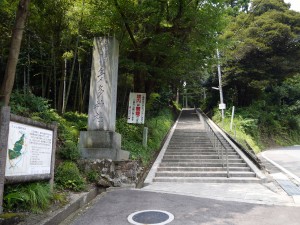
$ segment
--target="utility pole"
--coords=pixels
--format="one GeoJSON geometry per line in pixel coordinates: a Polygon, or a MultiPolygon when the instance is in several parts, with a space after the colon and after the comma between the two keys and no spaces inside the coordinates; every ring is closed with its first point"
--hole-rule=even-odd
{"type": "Polygon", "coordinates": [[[221,71],[220,60],[220,56],[218,48],[217,47],[217,51],[218,67],[218,74],[219,86],[220,100],[219,109],[221,110],[222,120],[222,125],[224,121],[224,111],[226,107],[225,103],[224,105],[223,97],[222,84],[221,71]]]}

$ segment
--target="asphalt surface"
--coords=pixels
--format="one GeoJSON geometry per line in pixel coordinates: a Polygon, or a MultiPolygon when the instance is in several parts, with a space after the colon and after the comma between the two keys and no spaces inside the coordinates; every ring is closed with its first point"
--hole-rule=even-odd
{"type": "MultiPolygon", "coordinates": [[[[265,185],[255,184],[197,184],[196,186],[192,184],[184,185],[178,187],[174,184],[164,184],[150,185],[141,190],[139,189],[113,191],[102,194],[95,199],[93,203],[73,215],[60,225],[126,225],[130,224],[127,219],[129,215],[135,212],[145,210],[160,210],[169,212],[173,214],[175,218],[168,224],[177,225],[209,224],[218,225],[229,225],[233,224],[246,225],[295,225],[300,225],[300,204],[291,206],[282,206],[290,202],[296,196],[288,196],[283,190],[279,191],[274,191],[270,183],[265,185]],[[261,202],[261,204],[256,204],[256,202],[261,202]]],[[[291,174],[297,178],[300,178],[300,145],[291,147],[265,151],[262,156],[273,162],[276,166],[271,167],[270,174],[281,175],[285,174],[290,177],[291,174]],[[288,170],[288,174],[283,172],[288,170]]]]}
{"type": "Polygon", "coordinates": [[[271,149],[263,152],[262,155],[264,157],[271,160],[276,163],[283,168],[287,170],[299,178],[300,178],[300,146],[293,146],[289,147],[285,147],[276,149],[271,149]]]}
{"type": "Polygon", "coordinates": [[[250,225],[284,225],[282,224],[296,225],[300,224],[300,207],[274,206],[263,205],[226,201],[221,201],[204,198],[167,194],[147,192],[138,190],[120,190],[106,193],[98,197],[94,203],[78,215],[68,223],[62,223],[65,225],[69,224],[76,225],[128,225],[127,217],[132,213],[142,210],[161,210],[169,212],[173,214],[175,219],[168,224],[177,225],[181,225],[185,224],[189,225],[200,224],[231,225],[229,224],[250,225]]]}
{"type": "Polygon", "coordinates": [[[138,211],[149,210],[160,210],[172,213],[175,217],[173,221],[167,224],[178,225],[210,224],[215,225],[232,225],[236,224],[243,225],[300,225],[300,195],[290,196],[278,185],[274,188],[275,180],[281,180],[282,176],[293,183],[298,188],[298,179],[300,179],[300,146],[295,146],[291,147],[265,151],[262,155],[269,163],[268,167],[270,175],[274,178],[274,181],[266,184],[189,184],[182,185],[178,184],[162,184],[164,183],[151,184],[143,189],[119,190],[104,193],[99,196],[90,204],[82,210],[78,211],[60,225],[126,225],[130,224],[127,219],[129,215],[138,211]]]}

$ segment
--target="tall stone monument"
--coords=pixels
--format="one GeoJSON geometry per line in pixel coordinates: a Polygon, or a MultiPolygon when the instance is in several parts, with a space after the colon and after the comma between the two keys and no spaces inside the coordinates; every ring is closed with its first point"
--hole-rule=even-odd
{"type": "Polygon", "coordinates": [[[116,112],[118,69],[118,65],[119,45],[117,39],[110,37],[101,37],[99,38],[94,38],[93,59],[91,71],[90,92],[88,116],[88,127],[87,131],[81,131],[80,134],[79,147],[83,158],[92,159],[96,159],[100,158],[111,159],[115,161],[126,160],[129,158],[129,152],[121,150],[121,135],[115,132],[116,112]]]}

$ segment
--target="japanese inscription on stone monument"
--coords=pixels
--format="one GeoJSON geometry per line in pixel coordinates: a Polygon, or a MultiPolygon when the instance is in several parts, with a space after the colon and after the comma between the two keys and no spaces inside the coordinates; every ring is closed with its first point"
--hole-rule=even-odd
{"type": "Polygon", "coordinates": [[[88,130],[114,130],[115,122],[116,95],[117,83],[118,54],[118,43],[114,38],[100,37],[101,38],[94,38],[93,60],[91,77],[90,92],[89,110],[88,125],[88,130]]]}

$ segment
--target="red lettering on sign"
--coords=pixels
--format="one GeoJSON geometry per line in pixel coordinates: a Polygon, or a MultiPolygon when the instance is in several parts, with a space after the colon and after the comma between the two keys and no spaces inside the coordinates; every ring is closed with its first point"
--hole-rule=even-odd
{"type": "Polygon", "coordinates": [[[140,115],[140,107],[138,105],[136,108],[136,116],[139,117],[140,115]]]}
{"type": "Polygon", "coordinates": [[[137,95],[137,100],[136,98],[137,103],[141,103],[141,95],[137,95]]]}

